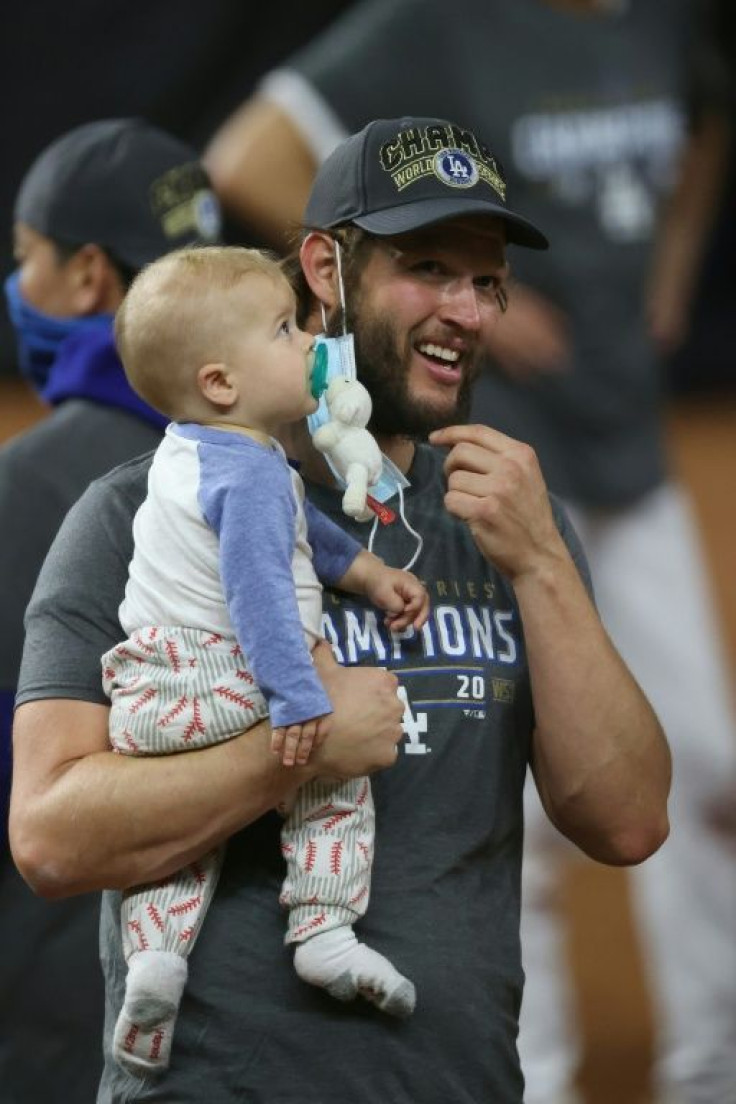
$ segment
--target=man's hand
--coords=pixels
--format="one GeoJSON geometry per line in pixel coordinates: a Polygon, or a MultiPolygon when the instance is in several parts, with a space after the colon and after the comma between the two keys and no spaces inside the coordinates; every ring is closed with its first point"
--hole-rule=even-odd
{"type": "Polygon", "coordinates": [[[499,319],[488,340],[488,349],[498,369],[509,378],[521,382],[528,382],[539,376],[559,374],[567,370],[570,359],[569,323],[561,310],[546,298],[523,284],[513,284],[510,291],[507,310],[499,319]]]}
{"type": "Polygon", "coordinates": [[[523,575],[535,572],[544,566],[570,558],[554,521],[547,492],[534,449],[485,425],[446,427],[430,434],[432,444],[450,448],[445,464],[448,487],[444,505],[452,515],[466,522],[481,553],[514,583],[523,575]]]}
{"type": "Polygon", "coordinates": [[[355,777],[391,766],[396,762],[399,743],[403,735],[402,726],[403,706],[397,694],[398,681],[393,674],[380,668],[349,668],[338,665],[328,644],[322,642],[312,653],[320,677],[333,705],[329,739],[311,755],[307,769],[311,776],[355,777]]]}

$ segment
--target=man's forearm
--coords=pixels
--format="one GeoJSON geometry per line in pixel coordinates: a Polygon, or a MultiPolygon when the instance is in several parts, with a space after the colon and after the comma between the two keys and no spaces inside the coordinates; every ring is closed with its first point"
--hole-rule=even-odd
{"type": "Polygon", "coordinates": [[[296,784],[297,776],[283,768],[270,750],[270,726],[264,722],[235,739],[207,749],[167,756],[137,757],[119,755],[107,750],[107,708],[86,703],[54,700],[23,705],[17,712],[15,731],[16,767],[11,809],[11,842],[18,867],[36,891],[51,897],[105,888],[122,888],[163,877],[206,852],[283,800],[296,784]],[[69,747],[70,755],[51,767],[40,786],[26,785],[25,759],[44,742],[69,747]],[[75,746],[75,732],[81,729],[88,734],[84,751],[75,746]],[[101,750],[91,750],[96,733],[101,750]]]}
{"type": "Polygon", "coordinates": [[[523,622],[537,723],[533,753],[533,770],[545,808],[559,829],[593,858],[615,865],[641,862],[665,840],[668,830],[666,806],[671,776],[670,756],[666,740],[653,710],[610,641],[572,563],[563,559],[556,567],[519,579],[515,585],[523,622]]]}
{"type": "Polygon", "coordinates": [[[219,197],[228,211],[249,226],[255,227],[267,241],[280,249],[289,248],[288,231],[299,225],[316,169],[314,158],[298,129],[284,111],[266,100],[254,97],[239,108],[214,137],[203,158],[219,197]]]}
{"type": "Polygon", "coordinates": [[[317,775],[354,777],[393,765],[401,735],[402,708],[394,675],[381,669],[343,668],[336,664],[327,645],[319,645],[312,654],[333,706],[329,739],[311,755],[308,767],[285,767],[271,750],[270,727],[265,721],[232,740],[205,749],[166,756],[128,757],[109,751],[107,707],[79,701],[54,699],[28,703],[17,709],[14,731],[14,777],[11,808],[11,843],[18,868],[35,891],[51,898],[103,888],[123,888],[164,877],[199,856],[289,797],[297,787],[317,775]]]}

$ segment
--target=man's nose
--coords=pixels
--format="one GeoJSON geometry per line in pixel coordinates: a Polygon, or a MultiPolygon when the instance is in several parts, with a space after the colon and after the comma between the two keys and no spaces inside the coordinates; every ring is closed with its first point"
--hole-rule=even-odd
{"type": "Polygon", "coordinates": [[[477,290],[471,278],[455,278],[444,287],[440,312],[443,321],[454,324],[467,331],[478,332],[481,326],[481,315],[478,300],[477,290]]]}

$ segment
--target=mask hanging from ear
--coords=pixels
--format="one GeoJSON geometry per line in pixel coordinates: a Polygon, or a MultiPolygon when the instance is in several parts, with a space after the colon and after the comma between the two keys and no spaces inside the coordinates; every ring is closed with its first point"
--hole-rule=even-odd
{"type": "MultiPolygon", "coordinates": [[[[340,378],[352,383],[358,380],[353,335],[347,331],[345,296],[339,243],[335,241],[335,250],[343,333],[335,338],[322,333],[315,338],[314,363],[312,374],[312,395],[320,401],[317,410],[307,417],[307,426],[312,437],[332,421],[325,393],[331,382],[340,378]]],[[[405,516],[403,491],[410,486],[410,482],[390,458],[380,452],[381,464],[379,478],[368,486],[368,505],[375,515],[368,547],[372,551],[379,520],[388,523],[395,516],[382,506],[398,494],[400,515],[405,528],[417,541],[416,549],[406,569],[416,562],[423,544],[423,538],[409,524],[405,516]]],[[[322,450],[339,488],[344,489],[348,485],[327,451],[322,450]]],[[[321,305],[323,328],[327,328],[324,305],[321,305]]]]}
{"type": "MultiPolygon", "coordinates": [[[[346,308],[340,245],[335,241],[335,250],[343,334],[336,337],[329,337],[324,333],[315,337],[315,369],[313,373],[312,393],[319,401],[318,409],[307,417],[307,425],[311,436],[331,419],[325,393],[331,381],[341,377],[353,382],[357,377],[357,370],[353,335],[346,330],[346,308]]],[[[408,479],[384,453],[382,457],[382,470],[380,480],[369,487],[370,497],[379,503],[385,503],[400,490],[410,487],[408,479]]],[[[344,487],[344,481],[327,458],[338,486],[344,487]]],[[[323,326],[326,330],[326,315],[322,304],[323,326]]]]}

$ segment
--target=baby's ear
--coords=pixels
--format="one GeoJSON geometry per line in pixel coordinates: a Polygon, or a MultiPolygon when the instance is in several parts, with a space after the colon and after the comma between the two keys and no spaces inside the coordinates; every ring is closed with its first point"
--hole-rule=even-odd
{"type": "Polygon", "coordinates": [[[197,373],[197,382],[201,393],[208,401],[219,406],[230,407],[235,403],[238,397],[237,387],[231,377],[226,365],[222,363],[209,363],[202,366],[197,373]]]}

